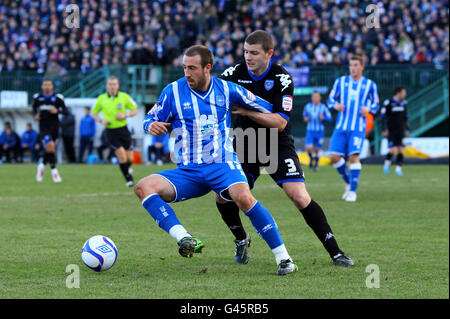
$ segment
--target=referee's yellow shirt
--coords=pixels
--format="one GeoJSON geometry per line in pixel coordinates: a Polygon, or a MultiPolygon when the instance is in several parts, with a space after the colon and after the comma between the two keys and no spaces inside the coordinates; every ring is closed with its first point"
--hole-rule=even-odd
{"type": "Polygon", "coordinates": [[[107,93],[98,96],[94,109],[91,111],[95,114],[98,114],[103,111],[103,119],[110,121],[106,128],[111,129],[119,128],[127,125],[126,118],[119,120],[115,118],[118,113],[122,113],[126,114],[126,110],[133,110],[137,108],[136,102],[126,93],[119,91],[116,96],[111,96],[107,93]]]}

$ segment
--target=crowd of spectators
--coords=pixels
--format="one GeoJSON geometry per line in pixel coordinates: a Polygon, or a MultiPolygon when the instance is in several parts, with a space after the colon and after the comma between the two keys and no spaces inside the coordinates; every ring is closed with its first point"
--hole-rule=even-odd
{"type": "Polygon", "coordinates": [[[0,2],[0,72],[20,70],[33,70],[40,74],[64,75],[67,70],[77,70],[84,73],[102,66],[124,64],[179,65],[181,50],[195,43],[205,44],[213,51],[218,68],[228,66],[243,57],[243,42],[246,35],[257,29],[264,29],[271,33],[277,41],[273,60],[288,66],[346,64],[351,53],[363,53],[369,65],[400,63],[421,64],[426,63],[442,67],[448,65],[449,55],[449,15],[448,0],[379,0],[376,11],[366,12],[367,1],[349,0],[312,0],[308,1],[258,0],[249,1],[237,0],[170,0],[148,1],[126,0],[19,0],[5,0],[0,2]],[[80,10],[66,12],[67,5],[76,4],[80,10]],[[70,28],[68,22],[77,22],[79,16],[79,28],[70,28]],[[366,26],[371,15],[375,24],[366,26]]]}

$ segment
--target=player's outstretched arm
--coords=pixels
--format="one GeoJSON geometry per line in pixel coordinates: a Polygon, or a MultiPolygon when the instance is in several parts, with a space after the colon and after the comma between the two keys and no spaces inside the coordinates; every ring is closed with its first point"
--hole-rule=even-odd
{"type": "Polygon", "coordinates": [[[235,110],[231,112],[234,114],[238,114],[242,116],[247,116],[257,123],[265,127],[270,128],[277,128],[279,132],[283,131],[288,123],[289,122],[277,113],[263,113],[256,111],[252,111],[238,106],[234,106],[235,110]]]}

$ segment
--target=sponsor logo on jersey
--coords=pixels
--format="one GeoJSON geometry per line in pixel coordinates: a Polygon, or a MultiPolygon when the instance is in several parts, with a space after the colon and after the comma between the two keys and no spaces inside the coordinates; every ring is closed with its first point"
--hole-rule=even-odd
{"type": "Polygon", "coordinates": [[[155,103],[153,107],[149,110],[148,114],[154,115],[155,114],[159,112],[162,108],[162,106],[161,106],[157,103],[155,103]]]}
{"type": "Polygon", "coordinates": [[[271,90],[273,88],[274,84],[274,80],[269,80],[269,79],[265,81],[264,86],[267,91],[271,90]]]}
{"type": "Polygon", "coordinates": [[[56,106],[55,105],[43,104],[44,105],[40,105],[39,108],[40,111],[47,111],[51,109],[56,108],[56,106]]]}
{"type": "Polygon", "coordinates": [[[184,102],[183,104],[183,108],[184,110],[191,109],[192,107],[191,103],[187,101],[188,102],[184,102]]]}
{"type": "Polygon", "coordinates": [[[291,111],[293,106],[293,100],[292,96],[288,95],[284,95],[282,99],[282,107],[284,111],[291,111]]]}

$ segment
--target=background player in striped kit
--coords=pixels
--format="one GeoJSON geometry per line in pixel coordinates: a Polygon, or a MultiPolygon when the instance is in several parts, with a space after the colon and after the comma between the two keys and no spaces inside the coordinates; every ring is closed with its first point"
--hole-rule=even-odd
{"type": "Polygon", "coordinates": [[[278,267],[277,275],[293,273],[298,269],[287,252],[275,222],[271,215],[252,195],[245,175],[234,151],[230,137],[230,107],[235,104],[260,112],[269,113],[273,110],[272,104],[254,95],[239,85],[220,79],[210,75],[214,59],[210,50],[203,46],[197,45],[186,49],[183,58],[185,77],[173,82],[164,88],[156,105],[151,109],[144,122],[144,130],[153,135],[162,135],[167,133],[167,127],[172,124],[176,140],[174,150],[177,168],[156,173],[141,179],[134,189],[144,207],[160,227],[177,240],[180,254],[184,257],[192,257],[193,253],[201,252],[204,244],[185,230],[167,202],[174,202],[202,196],[213,190],[226,201],[234,201],[249,218],[258,234],[265,240],[274,254],[278,267]]]}
{"type": "Polygon", "coordinates": [[[322,147],[325,130],[324,121],[330,122],[333,120],[330,112],[325,104],[321,103],[321,97],[319,92],[316,91],[312,93],[311,98],[312,102],[305,105],[303,113],[303,120],[308,123],[306,130],[305,147],[310,159],[310,167],[317,171],[319,159],[319,153],[322,147]]]}
{"type": "Polygon", "coordinates": [[[345,191],[342,198],[348,202],[354,202],[357,198],[357,190],[361,168],[361,164],[359,156],[365,136],[366,119],[365,115],[369,112],[375,114],[379,107],[379,99],[375,82],[363,76],[364,62],[362,56],[354,54],[350,59],[349,66],[350,75],[339,77],[334,83],[328,99],[328,106],[338,112],[335,128],[331,138],[329,150],[331,159],[334,166],[345,182],[345,191]],[[348,157],[350,172],[347,171],[346,157],[348,157]]]}

